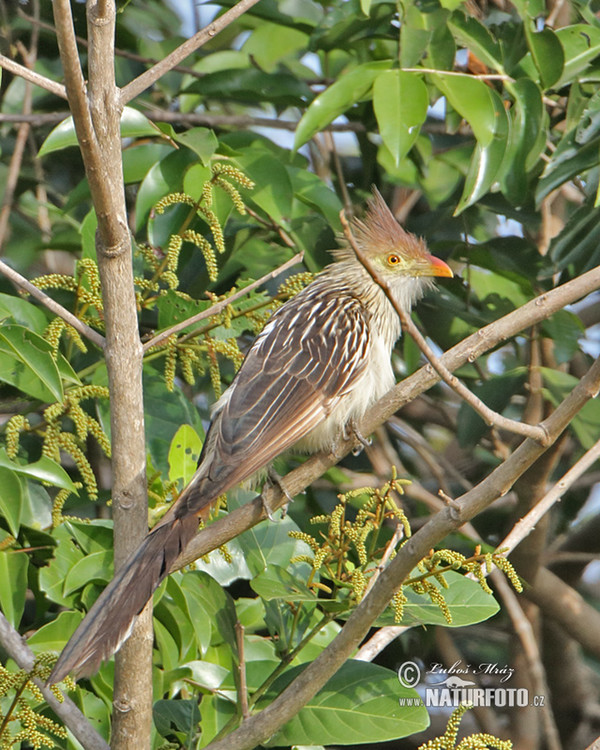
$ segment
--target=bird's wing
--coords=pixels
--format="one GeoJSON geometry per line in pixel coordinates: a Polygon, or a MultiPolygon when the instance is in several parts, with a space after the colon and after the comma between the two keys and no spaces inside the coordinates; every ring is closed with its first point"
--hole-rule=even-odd
{"type": "Polygon", "coordinates": [[[234,381],[218,406],[207,439],[206,461],[201,458],[197,475],[198,483],[192,480],[187,498],[182,497],[188,513],[197,513],[206,503],[205,492],[201,490],[205,478],[222,492],[254,474],[324,421],[341,399],[350,392],[363,373],[368,362],[369,344],[367,313],[360,301],[350,295],[336,296],[311,291],[297,296],[292,304],[277,311],[253,345],[234,381]]]}

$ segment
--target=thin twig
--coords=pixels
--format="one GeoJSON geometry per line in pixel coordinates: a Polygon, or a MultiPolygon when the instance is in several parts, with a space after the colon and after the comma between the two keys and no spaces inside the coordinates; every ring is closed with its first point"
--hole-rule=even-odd
{"type": "MultiPolygon", "coordinates": [[[[25,148],[29,135],[31,126],[27,123],[22,122],[19,126],[17,133],[6,179],[0,214],[0,248],[4,247],[11,213],[13,206],[13,200],[21,169],[25,148]]],[[[23,102],[23,114],[30,114],[32,102],[32,91],[33,85],[30,81],[26,81],[23,102]]],[[[27,68],[30,70],[35,59],[36,50],[32,49],[31,58],[23,48],[23,53],[27,68]]]]}
{"type": "Polygon", "coordinates": [[[69,311],[29,281],[3,261],[0,259],[0,272],[17,286],[25,291],[40,302],[52,312],[60,317],[90,341],[104,350],[105,340],[101,334],[84,323],[76,317],[69,311]]]}
{"type": "Polygon", "coordinates": [[[236,20],[260,0],[242,0],[198,32],[151,68],[146,71],[121,89],[121,102],[123,106],[150,87],[165,74],[195,51],[236,20]]]}
{"type": "MultiPolygon", "coordinates": [[[[34,681],[43,694],[46,701],[53,711],[64,723],[87,750],[109,750],[109,746],[93,727],[72,700],[65,696],[63,701],[59,701],[51,690],[44,685],[40,679],[34,679],[34,681]]],[[[30,672],[33,668],[35,656],[22,637],[12,626],[0,611],[0,642],[4,651],[11,657],[20,668],[30,672]]]]}
{"type": "Polygon", "coordinates": [[[217,314],[229,305],[251,292],[266,282],[282,273],[291,267],[302,261],[303,253],[301,252],[274,270],[266,274],[262,277],[236,292],[229,297],[216,303],[207,309],[161,332],[145,343],[143,347],[144,352],[160,344],[173,334],[177,333],[194,324],[202,320],[217,314]]]}
{"type": "Polygon", "coordinates": [[[402,72],[433,74],[441,76],[446,75],[460,77],[468,77],[469,79],[492,80],[497,80],[509,82],[514,82],[515,79],[505,74],[473,74],[468,72],[423,68],[418,67],[416,68],[402,68],[402,72]]]}
{"type": "Polygon", "coordinates": [[[534,694],[546,698],[541,703],[543,723],[548,750],[562,750],[562,747],[555,721],[550,705],[550,693],[542,664],[541,657],[532,625],[523,610],[518,598],[503,574],[498,571],[494,571],[494,585],[501,594],[505,608],[512,622],[514,631],[518,636],[523,648],[533,685],[534,694]]]}
{"type": "Polygon", "coordinates": [[[3,55],[0,55],[0,67],[56,95],[63,99],[67,98],[66,90],[64,86],[18,63],[3,55]]]}
{"type": "Polygon", "coordinates": [[[436,356],[423,337],[410,317],[396,302],[387,283],[370,264],[358,246],[353,236],[348,221],[342,211],[340,217],[343,226],[344,234],[360,262],[375,282],[379,285],[394,308],[401,321],[403,329],[409,333],[440,377],[445,382],[491,425],[493,424],[517,434],[532,438],[544,446],[548,446],[548,437],[542,425],[530,425],[509,419],[491,409],[478,398],[451,373],[436,356]]]}
{"type": "Polygon", "coordinates": [[[577,462],[552,488],[527,514],[516,523],[510,532],[497,547],[506,548],[509,553],[531,533],[539,521],[555,503],[559,501],[565,493],[582,474],[600,458],[600,439],[577,462]]]}

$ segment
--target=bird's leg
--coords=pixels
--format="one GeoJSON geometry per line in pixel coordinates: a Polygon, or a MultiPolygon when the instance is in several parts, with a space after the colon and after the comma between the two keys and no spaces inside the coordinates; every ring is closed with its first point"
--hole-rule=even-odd
{"type": "Polygon", "coordinates": [[[352,436],[358,441],[359,445],[355,446],[352,451],[353,455],[358,455],[366,448],[370,447],[372,443],[371,438],[366,438],[361,432],[355,419],[352,418],[344,427],[343,432],[343,436],[344,440],[349,440],[352,436]]]}
{"type": "MultiPolygon", "coordinates": [[[[267,484],[271,486],[277,486],[285,497],[287,501],[282,507],[282,517],[283,519],[287,513],[288,504],[293,501],[293,498],[288,491],[284,484],[281,476],[280,476],[271,465],[267,470],[267,484]]],[[[261,499],[263,507],[267,516],[271,521],[275,521],[272,508],[270,506],[264,493],[264,487],[261,495],[261,499]]]]}

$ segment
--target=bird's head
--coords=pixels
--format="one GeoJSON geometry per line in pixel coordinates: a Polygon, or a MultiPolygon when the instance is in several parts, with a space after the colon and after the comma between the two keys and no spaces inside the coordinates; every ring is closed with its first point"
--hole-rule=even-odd
{"type": "Polygon", "coordinates": [[[391,284],[400,279],[405,278],[452,277],[454,273],[445,262],[429,253],[423,240],[404,230],[397,221],[377,189],[373,187],[373,196],[368,203],[368,209],[364,220],[354,220],[353,225],[353,233],[355,240],[365,259],[376,273],[381,275],[384,280],[391,284]]]}

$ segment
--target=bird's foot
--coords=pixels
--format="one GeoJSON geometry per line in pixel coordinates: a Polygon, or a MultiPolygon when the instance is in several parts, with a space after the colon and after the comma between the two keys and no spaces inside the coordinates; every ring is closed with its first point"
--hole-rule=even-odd
{"type": "MultiPolygon", "coordinates": [[[[286,499],[286,503],[282,507],[282,520],[285,516],[289,505],[293,500],[293,498],[284,485],[282,477],[270,466],[267,473],[267,484],[272,487],[277,486],[286,499]]],[[[263,490],[261,497],[263,507],[267,516],[271,521],[275,521],[272,508],[271,508],[263,490]]]]}
{"type": "Polygon", "coordinates": [[[344,428],[344,439],[347,440],[354,436],[358,443],[352,450],[352,454],[356,456],[360,454],[364,449],[369,447],[373,444],[371,438],[366,438],[361,432],[355,420],[353,418],[344,428]]]}

